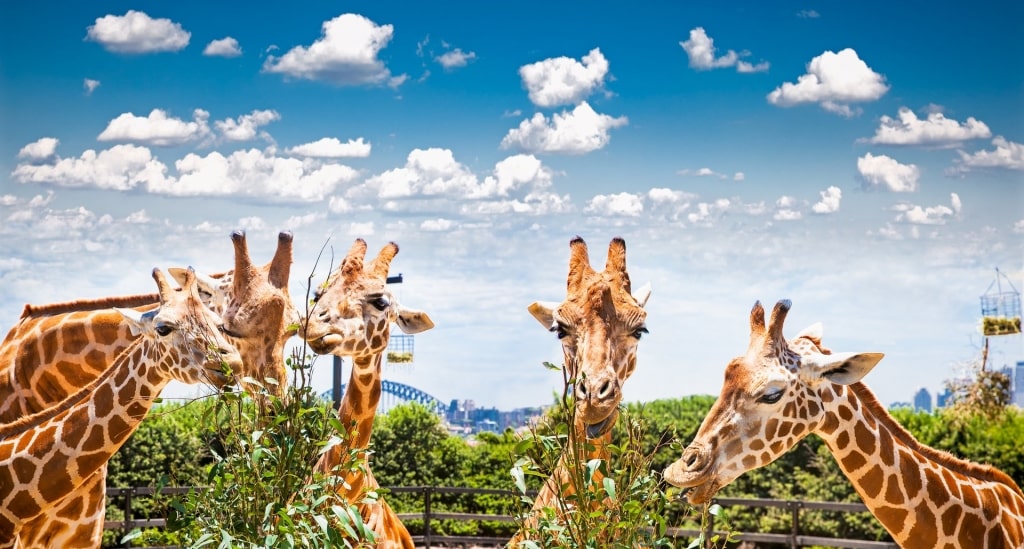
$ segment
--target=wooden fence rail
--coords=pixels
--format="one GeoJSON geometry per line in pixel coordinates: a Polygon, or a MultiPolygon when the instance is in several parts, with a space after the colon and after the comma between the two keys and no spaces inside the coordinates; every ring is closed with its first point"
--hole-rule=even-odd
{"type": "MultiPolygon", "coordinates": [[[[714,502],[724,507],[779,508],[790,510],[791,528],[789,533],[732,533],[732,539],[749,542],[781,544],[793,548],[813,546],[847,549],[898,549],[898,545],[891,542],[810,536],[801,533],[801,513],[805,511],[829,511],[847,513],[856,513],[869,511],[863,503],[849,503],[737,498],[715,498],[714,502]]],[[[420,494],[424,503],[424,512],[398,513],[400,520],[423,520],[424,533],[412,536],[418,547],[488,546],[501,547],[508,541],[508,537],[462,536],[433,534],[431,522],[446,520],[480,522],[484,521],[515,522],[515,517],[508,515],[440,512],[432,509],[432,501],[435,495],[446,494],[496,495],[514,497],[510,490],[457,487],[411,486],[386,488],[386,492],[420,494]]],[[[137,520],[132,518],[131,503],[134,497],[152,497],[157,491],[150,487],[107,488],[107,498],[120,498],[124,520],[105,522],[104,529],[128,532],[135,528],[165,527],[165,519],[147,519],[137,520]]],[[[699,529],[667,528],[667,535],[674,538],[696,538],[700,533],[699,529]]],[[[191,487],[165,487],[159,492],[164,495],[180,495],[188,492],[191,487]]],[[[714,531],[713,517],[709,529],[723,536],[729,532],[714,531]]]]}

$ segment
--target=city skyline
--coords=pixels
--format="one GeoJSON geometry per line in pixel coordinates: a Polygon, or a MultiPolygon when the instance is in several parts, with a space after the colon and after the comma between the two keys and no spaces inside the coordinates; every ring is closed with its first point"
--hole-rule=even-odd
{"type": "MultiPolygon", "coordinates": [[[[153,291],[151,269],[189,266],[210,274],[232,267],[231,231],[244,229],[254,262],[269,261],[281,230],[293,231],[295,252],[290,291],[300,309],[356,237],[366,239],[373,253],[391,239],[402,248],[391,266],[405,281],[391,288],[402,305],[428,312],[437,327],[415,336],[415,364],[388,367],[385,376],[439,396],[470,395],[504,409],[542,404],[561,388],[562,376],[541,364],[562,362],[559,341],[526,312],[532,301],[559,301],[565,294],[569,240],[582,235],[598,268],[613,236],[624,237],[632,282],[653,286],[636,372],[622,389],[627,403],[719,392],[726,363],[746,350],[750,307],[792,299],[786,335],[822,321],[825,345],[837,351],[883,352],[886,356],[865,380],[883,402],[903,401],[908,385],[935,390],[981,352],[979,299],[999,267],[1019,289],[1024,279],[1024,45],[1018,37],[1024,4],[938,2],[539,3],[416,2],[165,3],[116,0],[105,2],[11,3],[0,22],[0,321],[13,327],[25,305],[153,291]]],[[[1024,357],[1021,336],[1006,336],[990,348],[992,360],[1011,364],[1024,357]]],[[[319,359],[313,371],[316,387],[330,387],[331,364],[319,359]]],[[[190,397],[194,390],[172,384],[164,397],[190,397]]]]}

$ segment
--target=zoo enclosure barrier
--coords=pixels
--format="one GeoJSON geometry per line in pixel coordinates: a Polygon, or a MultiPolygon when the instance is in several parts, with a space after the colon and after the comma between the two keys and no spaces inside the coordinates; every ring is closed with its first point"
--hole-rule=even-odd
{"type": "MultiPolygon", "coordinates": [[[[847,513],[856,513],[869,511],[863,503],[851,503],[739,498],[715,498],[713,502],[724,507],[777,508],[788,509],[791,517],[791,529],[789,533],[748,533],[732,532],[732,539],[739,541],[781,544],[793,548],[812,546],[846,549],[898,549],[898,545],[892,542],[823,537],[800,534],[801,511],[829,511],[847,513]]],[[[412,536],[417,546],[428,549],[432,547],[473,546],[503,547],[508,537],[461,536],[432,534],[431,522],[446,520],[478,522],[482,521],[515,522],[515,517],[508,515],[442,512],[432,510],[432,499],[435,494],[461,494],[482,495],[487,494],[514,497],[513,492],[508,490],[459,487],[411,486],[407,487],[382,487],[389,493],[421,494],[424,505],[424,512],[398,513],[400,520],[423,520],[424,533],[412,536]]],[[[119,498],[122,504],[117,506],[124,512],[124,521],[105,521],[104,529],[128,532],[135,528],[161,528],[166,525],[164,519],[146,519],[136,520],[132,519],[131,502],[134,497],[152,497],[157,491],[149,487],[107,488],[107,498],[119,498]]],[[[668,528],[666,534],[674,538],[695,538],[701,534],[700,529],[668,528]]],[[[178,495],[187,493],[192,487],[165,487],[159,491],[163,495],[178,495]]],[[[713,515],[708,531],[724,536],[730,532],[715,531],[713,515]]],[[[130,544],[121,547],[135,547],[130,544]]]]}

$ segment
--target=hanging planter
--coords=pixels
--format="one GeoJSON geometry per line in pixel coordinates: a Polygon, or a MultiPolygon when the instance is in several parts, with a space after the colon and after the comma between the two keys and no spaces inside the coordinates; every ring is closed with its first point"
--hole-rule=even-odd
{"type": "Polygon", "coordinates": [[[995,279],[990,285],[985,294],[980,297],[982,318],[982,333],[986,336],[1013,335],[1021,333],[1021,303],[1020,294],[1006,276],[997,269],[995,279]]]}

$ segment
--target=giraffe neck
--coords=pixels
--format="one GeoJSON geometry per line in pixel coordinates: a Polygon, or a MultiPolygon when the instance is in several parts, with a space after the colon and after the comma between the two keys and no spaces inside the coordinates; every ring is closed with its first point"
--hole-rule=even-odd
{"type": "Polygon", "coordinates": [[[1024,495],[1010,477],[990,467],[966,462],[922,444],[894,420],[861,382],[847,387],[830,384],[822,389],[826,409],[824,419],[816,431],[822,438],[866,505],[901,547],[984,547],[1020,547],[1024,542],[1024,495]]]}
{"type": "Polygon", "coordinates": [[[160,368],[158,362],[170,360],[165,349],[157,343],[140,339],[119,356],[111,367],[111,371],[95,389],[90,397],[76,403],[60,414],[42,423],[20,436],[0,442],[0,475],[7,475],[11,482],[0,482],[0,500],[0,531],[38,515],[51,503],[70,493],[105,465],[111,456],[122,446],[143,420],[158,394],[170,380],[166,367],[160,368]]]}
{"type": "Polygon", "coordinates": [[[12,421],[22,416],[40,411],[63,400],[108,368],[119,354],[135,340],[120,314],[109,308],[93,310],[25,316],[0,345],[0,421],[12,421]]]}

